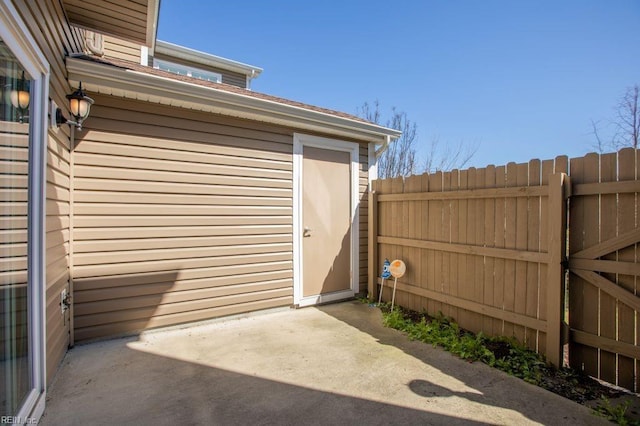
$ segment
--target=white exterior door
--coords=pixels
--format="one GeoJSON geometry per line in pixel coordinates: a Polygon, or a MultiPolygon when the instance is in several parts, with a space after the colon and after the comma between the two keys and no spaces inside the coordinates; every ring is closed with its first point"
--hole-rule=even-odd
{"type": "Polygon", "coordinates": [[[358,290],[357,252],[358,242],[358,144],[304,135],[295,135],[294,141],[294,303],[299,306],[305,306],[353,297],[358,290]]]}

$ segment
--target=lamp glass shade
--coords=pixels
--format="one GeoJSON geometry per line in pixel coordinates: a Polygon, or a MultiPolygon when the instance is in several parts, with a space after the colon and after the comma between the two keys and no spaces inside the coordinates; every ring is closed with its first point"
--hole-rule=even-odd
{"type": "Polygon", "coordinates": [[[90,110],[91,105],[95,102],[92,99],[86,95],[82,88],[81,82],[78,90],[71,94],[66,96],[69,101],[69,107],[71,115],[73,116],[78,123],[82,123],[82,121],[88,117],[90,110]]]}
{"type": "Polygon", "coordinates": [[[89,114],[90,110],[91,103],[84,99],[71,98],[69,101],[69,106],[71,114],[78,120],[82,120],[86,119],[89,114]]]}
{"type": "Polygon", "coordinates": [[[10,93],[10,99],[12,104],[14,108],[22,110],[26,110],[29,106],[30,96],[29,92],[21,90],[12,90],[10,93]]]}

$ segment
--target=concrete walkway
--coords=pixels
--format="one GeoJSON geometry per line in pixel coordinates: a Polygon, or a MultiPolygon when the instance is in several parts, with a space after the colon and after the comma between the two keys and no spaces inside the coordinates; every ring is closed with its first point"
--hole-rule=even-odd
{"type": "Polygon", "coordinates": [[[382,327],[380,310],[355,301],[321,307],[281,311],[183,328],[144,333],[140,336],[100,342],[76,347],[68,353],[48,395],[47,407],[41,425],[292,425],[311,424],[334,425],[502,424],[509,425],[540,424],[586,425],[607,424],[584,407],[478,363],[468,363],[429,345],[410,341],[399,332],[382,327]]]}

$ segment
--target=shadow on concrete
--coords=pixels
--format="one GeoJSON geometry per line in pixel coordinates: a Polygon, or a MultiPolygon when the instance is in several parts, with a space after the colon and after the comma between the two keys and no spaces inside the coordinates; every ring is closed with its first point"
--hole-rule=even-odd
{"type": "MultiPolygon", "coordinates": [[[[380,344],[392,346],[459,381],[478,392],[459,392],[422,379],[415,379],[406,384],[414,394],[427,398],[439,398],[458,397],[472,402],[499,407],[518,412],[530,420],[544,424],[581,424],[581,421],[570,413],[564,415],[557,408],[553,410],[545,409],[546,402],[542,402],[536,399],[536,394],[548,401],[571,405],[575,405],[577,409],[586,412],[578,404],[480,363],[470,363],[440,349],[424,343],[410,340],[402,333],[392,329],[380,327],[382,316],[379,308],[356,301],[351,301],[355,309],[341,309],[338,304],[329,304],[317,307],[321,311],[375,338],[380,344]]],[[[601,419],[595,418],[591,419],[597,424],[601,419]]]]}
{"type": "Polygon", "coordinates": [[[181,424],[204,425],[281,425],[316,424],[339,425],[435,424],[460,425],[524,423],[528,421],[545,424],[600,424],[583,407],[480,364],[469,364],[431,346],[409,340],[398,331],[381,327],[381,315],[378,309],[353,301],[297,311],[281,312],[245,318],[242,323],[227,320],[208,326],[161,331],[157,335],[137,336],[77,346],[68,353],[49,393],[42,425],[98,425],[107,424],[166,425],[181,424]]]}
{"type": "Polygon", "coordinates": [[[46,411],[40,425],[130,425],[297,425],[316,424],[349,425],[427,424],[472,425],[486,424],[456,417],[454,413],[450,416],[307,388],[174,359],[127,348],[125,341],[135,341],[131,338],[76,347],[73,352],[91,351],[94,355],[107,347],[110,352],[117,343],[117,356],[110,355],[106,364],[86,364],[81,357],[66,357],[63,376],[57,379],[66,383],[53,385],[60,389],[48,398],[46,411]],[[102,371],[108,374],[101,374],[93,369],[102,371]],[[83,374],[73,374],[74,370],[83,374]]]}

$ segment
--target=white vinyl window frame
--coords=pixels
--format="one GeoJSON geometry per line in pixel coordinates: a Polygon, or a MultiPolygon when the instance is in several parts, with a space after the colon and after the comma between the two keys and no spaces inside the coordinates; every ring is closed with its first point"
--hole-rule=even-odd
{"type": "Polygon", "coordinates": [[[295,133],[293,151],[293,229],[294,305],[301,307],[324,303],[352,297],[359,292],[359,167],[359,147],[357,143],[303,134],[295,133]],[[350,153],[350,176],[351,196],[350,217],[352,226],[351,241],[350,289],[346,291],[314,296],[303,297],[303,275],[302,220],[303,216],[302,187],[304,146],[350,153]]]}
{"type": "Polygon", "coordinates": [[[153,58],[153,68],[162,70],[180,75],[184,75],[205,81],[209,81],[217,83],[222,83],[222,74],[216,72],[188,66],[162,59],[153,58]]]}
{"type": "Polygon", "coordinates": [[[10,0],[1,0],[0,5],[0,37],[16,57],[20,64],[31,77],[30,92],[29,162],[28,205],[28,266],[29,334],[29,343],[30,347],[29,360],[31,372],[31,389],[15,417],[23,422],[38,420],[44,411],[46,392],[45,304],[45,196],[47,119],[47,110],[49,86],[49,65],[15,7],[10,0]]]}

